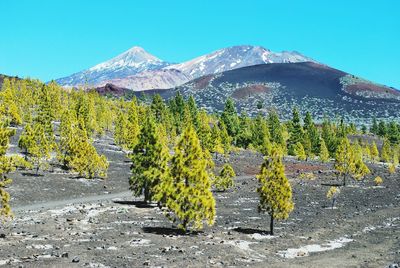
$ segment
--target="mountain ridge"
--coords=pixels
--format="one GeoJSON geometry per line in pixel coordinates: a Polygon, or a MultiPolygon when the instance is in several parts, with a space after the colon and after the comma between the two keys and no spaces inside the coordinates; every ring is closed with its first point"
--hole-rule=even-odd
{"type": "Polygon", "coordinates": [[[162,60],[145,51],[143,48],[135,46],[111,59],[96,65],[90,68],[56,80],[56,82],[64,86],[104,86],[105,84],[112,83],[118,86],[128,86],[133,85],[131,89],[135,90],[165,88],[179,86],[191,80],[202,76],[253,65],[273,63],[315,61],[295,51],[273,52],[260,46],[241,45],[243,46],[233,46],[217,50],[212,52],[181,63],[173,64],[162,60]],[[177,70],[182,73],[164,72],[169,77],[161,77],[159,71],[162,70],[177,70]],[[137,88],[137,83],[131,81],[137,81],[139,80],[147,86],[143,88],[137,88]],[[142,72],[147,72],[148,81],[144,81],[142,72]],[[157,76],[159,79],[152,79],[152,75],[157,76]],[[168,81],[163,84],[161,81],[168,81]]]}

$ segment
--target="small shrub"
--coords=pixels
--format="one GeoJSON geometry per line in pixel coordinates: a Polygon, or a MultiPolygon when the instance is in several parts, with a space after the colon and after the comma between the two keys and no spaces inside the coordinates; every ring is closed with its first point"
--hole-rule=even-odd
{"type": "Polygon", "coordinates": [[[396,166],[395,165],[391,163],[392,164],[389,164],[388,170],[390,174],[394,174],[396,170],[396,166]]]}
{"type": "Polygon", "coordinates": [[[377,176],[374,180],[375,185],[378,186],[382,184],[383,183],[383,179],[379,176],[377,176]]]}
{"type": "Polygon", "coordinates": [[[309,173],[301,173],[299,176],[300,179],[309,180],[313,180],[317,177],[311,172],[307,172],[309,173]]]}
{"type": "Polygon", "coordinates": [[[326,195],[327,199],[332,200],[332,209],[334,206],[337,198],[340,193],[340,189],[338,187],[332,186],[328,191],[326,195]]]}

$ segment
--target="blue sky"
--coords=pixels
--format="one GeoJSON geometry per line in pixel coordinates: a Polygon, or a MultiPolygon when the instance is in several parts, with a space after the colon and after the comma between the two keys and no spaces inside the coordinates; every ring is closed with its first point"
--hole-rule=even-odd
{"type": "Polygon", "coordinates": [[[400,89],[400,1],[396,0],[365,1],[359,0],[327,0],[233,1],[187,1],[162,0],[156,1],[88,0],[84,1],[72,0],[0,0],[0,23],[1,27],[0,48],[0,73],[38,78],[46,81],[71,74],[111,58],[135,45],[141,46],[154,55],[166,61],[179,62],[228,46],[244,44],[260,45],[275,51],[288,50],[295,50],[333,67],[400,89]]]}

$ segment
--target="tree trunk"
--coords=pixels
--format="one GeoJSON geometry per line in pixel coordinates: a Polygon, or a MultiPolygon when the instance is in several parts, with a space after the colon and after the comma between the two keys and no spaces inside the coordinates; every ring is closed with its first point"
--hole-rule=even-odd
{"type": "Polygon", "coordinates": [[[147,182],[145,182],[144,189],[144,199],[145,203],[148,203],[150,198],[149,194],[149,190],[148,187],[149,189],[147,182]]]}
{"type": "Polygon", "coordinates": [[[271,214],[270,223],[270,234],[273,235],[273,230],[274,218],[273,214],[271,214]]]}
{"type": "Polygon", "coordinates": [[[343,186],[346,186],[346,174],[344,174],[343,181],[343,186]]]}

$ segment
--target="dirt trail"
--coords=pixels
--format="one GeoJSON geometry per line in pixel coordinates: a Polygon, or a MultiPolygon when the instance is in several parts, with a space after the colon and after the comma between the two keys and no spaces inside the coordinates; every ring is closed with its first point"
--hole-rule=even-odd
{"type": "Polygon", "coordinates": [[[58,208],[69,205],[74,204],[88,203],[93,202],[110,200],[118,198],[123,198],[128,197],[133,195],[130,191],[126,191],[122,192],[109,194],[101,194],[97,195],[87,196],[76,198],[51,201],[34,204],[21,206],[13,208],[13,212],[18,215],[20,213],[32,210],[42,210],[58,208]]]}

